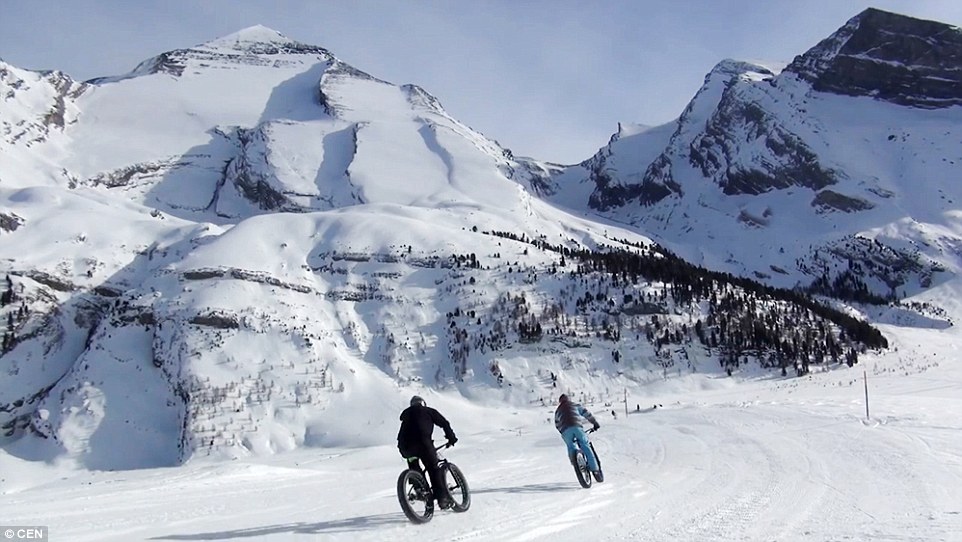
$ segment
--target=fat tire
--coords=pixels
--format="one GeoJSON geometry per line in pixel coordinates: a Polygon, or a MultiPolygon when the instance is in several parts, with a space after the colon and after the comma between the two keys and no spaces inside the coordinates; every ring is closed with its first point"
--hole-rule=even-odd
{"type": "MultiPolygon", "coordinates": [[[[597,452],[596,452],[592,442],[589,442],[589,445],[595,457],[596,462],[599,472],[602,472],[602,465],[600,457],[597,452]]],[[[603,474],[599,477],[594,477],[598,483],[603,483],[604,479],[603,474]]]]}
{"type": "Polygon", "coordinates": [[[399,476],[397,483],[397,496],[403,512],[410,521],[417,524],[422,524],[430,521],[433,517],[434,507],[431,491],[427,481],[423,474],[413,470],[405,470],[399,476]]]}
{"type": "Polygon", "coordinates": [[[579,484],[586,489],[590,488],[592,484],[592,477],[587,465],[587,462],[582,452],[578,451],[575,455],[572,461],[579,484]]]}
{"type": "Polygon", "coordinates": [[[589,442],[589,445],[595,457],[597,466],[599,470],[602,468],[602,465],[600,457],[596,451],[593,445],[593,442],[589,442]]]}
{"type": "Polygon", "coordinates": [[[448,462],[443,468],[445,483],[454,503],[451,509],[455,512],[466,512],[470,507],[471,501],[470,490],[465,477],[460,469],[452,463],[448,462]]]}

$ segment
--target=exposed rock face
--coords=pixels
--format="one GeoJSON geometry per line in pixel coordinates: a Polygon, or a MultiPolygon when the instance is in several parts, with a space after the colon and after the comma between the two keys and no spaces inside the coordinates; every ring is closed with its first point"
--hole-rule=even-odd
{"type": "Polygon", "coordinates": [[[132,72],[124,76],[97,78],[88,82],[95,84],[108,83],[142,75],[162,73],[179,78],[190,65],[205,67],[209,66],[250,65],[271,66],[284,61],[276,55],[306,55],[315,56],[322,60],[331,61],[335,60],[329,51],[321,47],[298,42],[272,30],[261,26],[254,26],[226,37],[193,47],[166,52],[140,63],[132,72]]]}
{"type": "Polygon", "coordinates": [[[24,219],[14,213],[7,214],[0,212],[0,230],[7,232],[11,232],[15,231],[24,224],[24,219]]]}
{"type": "Polygon", "coordinates": [[[863,199],[849,196],[830,190],[823,190],[816,195],[812,202],[812,206],[818,208],[824,212],[834,210],[846,212],[855,212],[874,208],[874,204],[863,199]]]}
{"type": "Polygon", "coordinates": [[[799,136],[793,133],[772,113],[750,100],[744,98],[730,87],[724,94],[718,108],[707,124],[704,132],[691,143],[689,156],[692,165],[700,169],[704,176],[722,187],[725,194],[759,194],[771,190],[799,186],[817,190],[837,182],[837,174],[819,163],[818,158],[799,136]],[[759,160],[755,154],[745,157],[741,150],[746,147],[763,149],[765,160],[759,160]]]}
{"type": "Polygon", "coordinates": [[[622,205],[638,197],[643,189],[639,184],[622,183],[612,175],[609,169],[607,158],[610,154],[610,147],[584,163],[589,169],[589,178],[595,187],[588,200],[588,206],[594,210],[606,211],[622,205]]]}
{"type": "Polygon", "coordinates": [[[796,59],[786,70],[811,83],[815,90],[853,96],[869,96],[899,104],[921,107],[946,107],[962,104],[962,30],[942,23],[922,20],[870,8],[855,17],[835,33],[796,59]]]}
{"type": "Polygon", "coordinates": [[[665,155],[661,155],[649,166],[645,173],[643,182],[640,188],[639,195],[639,202],[643,205],[649,205],[657,202],[667,197],[672,194],[682,194],[682,190],[679,184],[673,179],[672,172],[672,161],[665,155]]]}
{"type": "Polygon", "coordinates": [[[795,187],[821,192],[811,204],[821,210],[859,211],[873,208],[872,202],[847,198],[836,191],[824,192],[825,188],[839,184],[847,175],[833,164],[824,162],[816,149],[823,145],[817,129],[802,128],[806,115],[804,90],[851,96],[867,96],[906,106],[936,108],[962,104],[962,29],[869,8],[846,23],[842,28],[796,59],[778,76],[760,65],[730,60],[721,61],[706,77],[705,82],[676,123],[676,129],[664,151],[634,171],[612,165],[626,152],[615,137],[593,157],[581,164],[596,188],[589,198],[588,207],[603,212],[635,204],[649,207],[671,196],[683,197],[693,181],[680,172],[692,167],[728,195],[757,194],[795,187]]]}
{"type": "Polygon", "coordinates": [[[773,77],[773,73],[763,66],[731,60],[726,60],[719,63],[706,77],[704,84],[679,119],[677,128],[667,149],[646,168],[638,195],[641,205],[651,205],[673,194],[683,195],[683,190],[673,171],[677,162],[687,159],[695,167],[700,168],[705,177],[712,179],[729,193],[761,193],[771,188],[767,180],[778,177],[776,184],[789,185],[794,177],[802,176],[802,165],[811,161],[811,157],[791,157],[801,146],[795,137],[777,125],[771,115],[752,101],[744,99],[736,90],[742,78],[773,77]],[[786,158],[764,165],[769,170],[761,171],[756,165],[737,163],[738,147],[757,139],[765,139],[765,146],[774,152],[783,154],[786,158]]]}
{"type": "Polygon", "coordinates": [[[172,162],[158,162],[154,163],[133,164],[114,171],[103,172],[89,179],[83,180],[82,184],[93,186],[103,186],[107,188],[117,188],[128,187],[134,184],[142,182],[151,177],[157,177],[173,168],[178,167],[179,164],[172,162]]]}
{"type": "Polygon", "coordinates": [[[274,187],[272,182],[273,177],[265,172],[266,157],[267,149],[263,131],[258,129],[253,130],[239,129],[238,135],[242,150],[241,154],[230,162],[225,171],[225,179],[234,185],[242,195],[260,209],[269,211],[284,210],[292,210],[297,207],[293,206],[288,198],[274,187]]]}
{"type": "Polygon", "coordinates": [[[18,69],[5,63],[0,58],[0,145],[30,145],[47,141],[51,131],[62,131],[67,124],[75,120],[77,112],[74,106],[75,100],[88,89],[89,85],[78,83],[59,71],[38,72],[18,69]]]}

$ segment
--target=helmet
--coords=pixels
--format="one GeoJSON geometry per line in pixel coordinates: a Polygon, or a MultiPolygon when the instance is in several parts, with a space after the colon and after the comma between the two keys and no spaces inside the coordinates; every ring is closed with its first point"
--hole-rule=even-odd
{"type": "Polygon", "coordinates": [[[565,403],[569,402],[569,396],[568,398],[567,394],[562,394],[559,398],[559,403],[565,403]]]}
{"type": "Polygon", "coordinates": [[[414,395],[410,400],[410,406],[420,405],[421,406],[426,406],[426,404],[425,400],[421,397],[417,395],[414,395]]]}

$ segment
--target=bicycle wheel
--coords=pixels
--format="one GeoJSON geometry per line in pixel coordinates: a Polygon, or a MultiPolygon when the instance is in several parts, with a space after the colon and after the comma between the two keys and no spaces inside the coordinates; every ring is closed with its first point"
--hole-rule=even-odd
{"type": "Polygon", "coordinates": [[[430,521],[433,515],[434,509],[432,492],[426,479],[421,473],[411,470],[405,470],[400,475],[397,482],[397,494],[399,502],[404,513],[411,522],[420,524],[430,521]]]}
{"type": "Polygon", "coordinates": [[[589,445],[595,457],[598,468],[601,469],[601,460],[599,455],[596,451],[593,445],[593,442],[589,442],[589,445]]]}
{"type": "Polygon", "coordinates": [[[574,454],[572,460],[572,464],[575,470],[578,481],[581,486],[586,489],[591,487],[592,483],[592,478],[584,454],[579,451],[574,454]]]}
{"type": "Polygon", "coordinates": [[[455,512],[464,512],[469,509],[471,502],[470,492],[468,484],[462,472],[457,466],[449,462],[443,466],[443,470],[446,486],[454,502],[452,509],[455,512]]]}
{"type": "Polygon", "coordinates": [[[604,482],[604,477],[601,468],[601,460],[593,445],[593,443],[589,442],[589,445],[595,458],[598,467],[598,471],[594,475],[596,481],[600,483],[604,482]]]}

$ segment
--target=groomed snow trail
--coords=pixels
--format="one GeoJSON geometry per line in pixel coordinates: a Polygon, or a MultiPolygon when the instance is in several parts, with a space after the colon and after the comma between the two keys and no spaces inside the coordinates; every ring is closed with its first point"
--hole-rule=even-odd
{"type": "MultiPolygon", "coordinates": [[[[531,541],[576,537],[600,541],[835,540],[954,540],[962,530],[962,428],[958,421],[945,425],[931,414],[941,403],[936,397],[922,415],[883,416],[866,420],[852,390],[822,399],[674,404],[613,419],[609,409],[595,408],[604,428],[592,438],[605,466],[606,482],[581,490],[565,457],[564,446],[548,419],[548,408],[520,415],[517,427],[464,434],[447,456],[464,470],[472,489],[473,503],[468,513],[441,512],[427,525],[413,525],[402,515],[395,496],[395,482],[403,464],[393,448],[384,446],[356,449],[306,451],[276,456],[269,460],[190,464],[180,469],[87,473],[1,497],[4,523],[49,525],[52,540],[91,541],[169,540],[308,540],[531,541]]],[[[897,393],[887,402],[890,412],[898,408],[897,393]]],[[[948,413],[957,413],[958,401],[952,401],[948,413]]],[[[457,428],[457,413],[449,416],[457,428]]]]}

